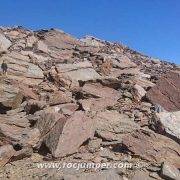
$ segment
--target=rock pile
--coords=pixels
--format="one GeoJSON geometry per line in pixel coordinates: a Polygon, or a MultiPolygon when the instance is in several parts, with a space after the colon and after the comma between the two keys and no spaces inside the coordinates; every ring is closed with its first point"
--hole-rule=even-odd
{"type": "Polygon", "coordinates": [[[120,44],[105,41],[89,36],[79,40],[57,29],[43,30],[34,32],[20,27],[13,28],[0,28],[0,62],[5,61],[8,65],[8,72],[7,76],[0,74],[0,165],[2,169],[0,177],[4,179],[33,179],[38,176],[47,179],[130,179],[134,180],[139,178],[146,179],[179,179],[180,159],[180,71],[175,64],[151,58],[120,44]],[[33,166],[36,162],[41,163],[53,162],[96,163],[130,163],[132,167],[108,169],[101,168],[97,170],[84,168],[77,170],[51,168],[47,169],[39,168],[33,166]]]}

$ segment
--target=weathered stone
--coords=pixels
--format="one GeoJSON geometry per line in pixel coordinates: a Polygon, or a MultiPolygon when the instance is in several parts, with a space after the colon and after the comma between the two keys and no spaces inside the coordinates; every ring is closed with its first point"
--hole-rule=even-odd
{"type": "Polygon", "coordinates": [[[36,48],[40,51],[46,53],[48,53],[48,47],[44,42],[40,40],[41,41],[38,41],[36,46],[38,46],[36,48]]]}
{"type": "Polygon", "coordinates": [[[30,124],[24,113],[16,113],[14,114],[4,115],[0,115],[0,121],[1,123],[5,123],[11,125],[15,125],[21,127],[25,127],[23,128],[31,126],[30,125],[30,124]]]}
{"type": "Polygon", "coordinates": [[[56,125],[57,121],[61,119],[64,119],[64,116],[62,114],[50,112],[43,111],[39,117],[36,124],[36,129],[37,127],[40,131],[41,135],[41,137],[43,137],[50,132],[52,128],[56,125]]]}
{"type": "Polygon", "coordinates": [[[93,139],[89,141],[88,146],[89,151],[92,152],[98,151],[100,147],[102,140],[103,139],[98,138],[97,139],[93,139]]]}
{"type": "Polygon", "coordinates": [[[54,94],[50,94],[49,99],[49,104],[52,105],[56,105],[60,104],[69,103],[72,101],[71,94],[65,93],[61,91],[57,91],[57,92],[52,93],[54,94]]]}
{"type": "Polygon", "coordinates": [[[94,97],[105,98],[110,98],[116,100],[118,100],[120,95],[121,94],[117,91],[111,88],[100,85],[102,84],[96,83],[93,83],[89,84],[85,84],[82,88],[82,92],[88,95],[90,95],[94,97]]]}
{"type": "Polygon", "coordinates": [[[16,151],[11,159],[11,161],[15,161],[20,160],[24,158],[31,157],[31,156],[33,153],[33,149],[30,147],[24,147],[23,149],[16,151]]]}
{"type": "Polygon", "coordinates": [[[157,104],[161,105],[165,110],[170,111],[176,111],[180,110],[180,72],[178,71],[174,71],[176,72],[170,72],[160,79],[159,80],[156,85],[147,92],[146,96],[154,105],[157,104]]]}
{"type": "Polygon", "coordinates": [[[123,93],[123,96],[127,98],[132,99],[133,97],[133,95],[129,92],[127,91],[123,93]]]}
{"type": "Polygon", "coordinates": [[[54,157],[61,157],[72,154],[78,151],[78,149],[84,142],[90,138],[92,138],[94,134],[94,121],[90,118],[86,116],[83,112],[79,111],[80,112],[76,111],[69,119],[65,120],[59,120],[56,124],[47,135],[44,139],[45,145],[49,148],[52,153],[54,157]]]}
{"type": "Polygon", "coordinates": [[[165,162],[164,162],[162,166],[161,175],[163,178],[168,179],[176,180],[180,179],[180,173],[178,169],[172,165],[165,162]]]}
{"type": "Polygon", "coordinates": [[[15,150],[14,150],[12,145],[2,145],[4,146],[0,146],[0,167],[4,166],[5,164],[9,162],[9,161],[15,153],[15,150]]]}
{"type": "Polygon", "coordinates": [[[26,47],[33,47],[33,46],[37,40],[35,36],[31,35],[33,36],[29,36],[26,41],[26,47]]]}
{"type": "Polygon", "coordinates": [[[31,99],[31,100],[28,101],[24,108],[24,109],[27,114],[33,114],[37,111],[44,109],[47,105],[45,101],[40,101],[31,99]]]}
{"type": "Polygon", "coordinates": [[[86,37],[79,39],[87,45],[91,46],[95,46],[100,47],[105,46],[100,39],[95,38],[97,37],[89,36],[84,36],[86,37]]]}
{"type": "Polygon", "coordinates": [[[164,112],[156,113],[156,122],[157,126],[162,126],[160,127],[156,127],[159,128],[164,129],[165,132],[176,139],[176,140],[180,141],[180,111],[176,111],[178,112],[164,112]]]}
{"type": "Polygon", "coordinates": [[[103,112],[99,112],[94,118],[96,122],[96,133],[101,137],[107,140],[119,140],[122,138],[123,134],[129,133],[135,130],[140,128],[139,125],[134,122],[134,121],[124,114],[120,114],[116,111],[105,111],[103,112]]]}
{"type": "Polygon", "coordinates": [[[135,93],[138,98],[139,99],[141,99],[144,95],[145,97],[146,92],[143,87],[142,87],[137,84],[135,84],[134,89],[135,89],[135,93]]]}
{"type": "Polygon", "coordinates": [[[68,34],[67,34],[60,30],[54,29],[52,29],[47,32],[46,32],[42,35],[44,40],[44,42],[48,47],[50,50],[54,51],[58,51],[59,49],[63,50],[64,49],[70,49],[74,47],[76,45],[80,45],[81,43],[81,42],[74,38],[68,34]]]}
{"type": "Polygon", "coordinates": [[[4,35],[0,33],[0,53],[6,51],[7,51],[7,50],[11,45],[11,41],[7,39],[4,35]]]}
{"type": "Polygon", "coordinates": [[[88,111],[100,111],[105,109],[109,107],[113,107],[114,105],[118,103],[115,99],[115,97],[111,97],[113,98],[91,98],[87,99],[79,100],[79,102],[81,105],[83,109],[83,110],[88,111]]]}
{"type": "Polygon", "coordinates": [[[40,133],[39,129],[35,128],[31,129],[25,129],[22,133],[21,138],[19,142],[20,145],[21,143],[21,145],[26,147],[27,146],[31,147],[35,147],[38,143],[40,139],[40,133]]]}
{"type": "Polygon", "coordinates": [[[0,132],[1,136],[3,136],[7,141],[11,141],[14,144],[20,144],[22,146],[35,146],[38,142],[40,138],[40,133],[38,129],[32,129],[20,127],[14,125],[10,125],[3,123],[0,126],[0,132]]]}
{"type": "Polygon", "coordinates": [[[138,130],[134,132],[133,132],[129,135],[124,136],[123,139],[123,144],[133,155],[138,156],[149,161],[161,163],[165,161],[170,163],[174,165],[175,167],[179,168],[180,166],[180,155],[179,157],[180,152],[180,148],[179,144],[172,140],[162,135],[154,133],[154,132],[146,130],[138,130]]]}

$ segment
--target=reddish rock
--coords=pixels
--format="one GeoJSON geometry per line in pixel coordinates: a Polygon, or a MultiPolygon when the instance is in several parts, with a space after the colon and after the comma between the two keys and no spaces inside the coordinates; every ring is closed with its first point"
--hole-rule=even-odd
{"type": "Polygon", "coordinates": [[[57,91],[57,92],[52,93],[54,94],[50,94],[49,100],[49,104],[52,105],[62,104],[66,103],[70,103],[72,101],[71,94],[65,93],[61,91],[57,91]]]}
{"type": "Polygon", "coordinates": [[[180,110],[180,71],[173,71],[175,72],[170,72],[166,75],[158,80],[157,84],[153,87],[147,92],[146,96],[153,104],[157,104],[163,107],[165,110],[170,111],[176,111],[180,110]]]}
{"type": "Polygon", "coordinates": [[[85,84],[82,89],[82,92],[86,94],[90,95],[94,97],[108,98],[112,98],[118,100],[118,99],[120,95],[121,94],[117,91],[115,89],[104,86],[99,83],[92,83],[90,84],[85,84]]]}
{"type": "Polygon", "coordinates": [[[13,149],[12,145],[2,145],[4,146],[0,146],[0,167],[4,166],[5,164],[9,162],[10,158],[14,155],[16,151],[13,149]]]}
{"type": "Polygon", "coordinates": [[[78,149],[85,141],[94,136],[94,121],[90,118],[85,115],[82,111],[78,111],[80,112],[75,112],[72,117],[66,120],[62,119],[57,122],[55,126],[51,129],[50,133],[44,138],[44,141],[46,145],[50,150],[52,153],[54,157],[64,157],[64,156],[72,154],[78,151],[78,149]]]}
{"type": "Polygon", "coordinates": [[[123,137],[123,144],[131,153],[137,157],[138,156],[149,161],[151,161],[161,163],[165,161],[170,163],[177,167],[178,168],[180,168],[180,145],[174,141],[162,135],[154,133],[154,132],[146,130],[138,130],[133,132],[129,135],[123,137]]]}
{"type": "Polygon", "coordinates": [[[31,99],[37,100],[38,99],[38,95],[34,92],[33,91],[32,89],[25,85],[21,84],[19,84],[19,87],[20,91],[24,96],[25,97],[31,99]]]}
{"type": "Polygon", "coordinates": [[[115,105],[118,102],[114,100],[113,97],[111,98],[93,98],[81,100],[79,101],[82,106],[82,108],[86,111],[100,111],[106,109],[107,107],[111,107],[115,105]]]}

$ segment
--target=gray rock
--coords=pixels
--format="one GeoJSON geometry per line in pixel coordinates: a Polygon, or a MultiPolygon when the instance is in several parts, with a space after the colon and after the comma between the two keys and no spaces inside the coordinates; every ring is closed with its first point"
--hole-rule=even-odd
{"type": "Polygon", "coordinates": [[[134,87],[135,91],[135,92],[138,98],[141,99],[144,95],[145,97],[146,92],[144,88],[137,84],[136,83],[134,87]]]}
{"type": "Polygon", "coordinates": [[[172,165],[168,163],[164,162],[162,166],[161,175],[162,177],[169,180],[169,179],[174,180],[179,180],[180,178],[180,173],[178,169],[172,165]]]}
{"type": "Polygon", "coordinates": [[[176,111],[178,112],[164,112],[156,113],[157,122],[158,120],[160,123],[160,124],[167,134],[168,134],[174,137],[179,140],[180,140],[180,111],[176,111]]]}
{"type": "Polygon", "coordinates": [[[0,53],[6,51],[7,51],[7,50],[11,45],[11,41],[7,39],[4,35],[0,33],[0,53]]]}

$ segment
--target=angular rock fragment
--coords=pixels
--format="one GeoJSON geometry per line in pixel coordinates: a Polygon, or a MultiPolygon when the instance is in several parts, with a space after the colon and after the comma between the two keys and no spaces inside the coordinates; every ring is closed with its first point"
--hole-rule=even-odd
{"type": "Polygon", "coordinates": [[[178,169],[172,165],[168,163],[164,162],[162,165],[161,176],[166,179],[169,179],[176,180],[180,179],[180,173],[178,169]]]}
{"type": "Polygon", "coordinates": [[[0,53],[6,51],[7,51],[7,50],[11,45],[11,41],[7,39],[4,35],[0,33],[0,53]]]}
{"type": "Polygon", "coordinates": [[[164,162],[165,161],[170,163],[179,169],[180,165],[180,145],[171,139],[159,134],[157,134],[151,131],[145,130],[138,130],[128,135],[123,137],[123,145],[134,155],[149,161],[160,163],[164,162]]]}
{"type": "Polygon", "coordinates": [[[146,92],[145,89],[137,84],[136,83],[134,87],[135,91],[136,96],[137,94],[138,99],[141,99],[144,95],[145,97],[146,92]]]}
{"type": "Polygon", "coordinates": [[[171,136],[171,137],[176,139],[176,140],[180,142],[180,111],[176,111],[178,112],[164,112],[156,113],[156,119],[157,123],[156,121],[157,126],[159,126],[161,127],[157,127],[157,129],[160,128],[164,130],[165,132],[166,133],[171,136]]]}
{"type": "Polygon", "coordinates": [[[81,105],[83,109],[83,110],[88,111],[99,111],[107,109],[105,108],[113,107],[116,103],[117,105],[117,101],[112,97],[113,98],[91,98],[87,99],[79,100],[79,102],[81,105]]]}
{"type": "MultiPolygon", "coordinates": [[[[50,112],[43,111],[38,119],[36,125],[36,129],[37,127],[40,131],[41,135],[41,137],[43,137],[51,131],[51,130],[56,124],[58,120],[61,120],[65,118],[62,114],[50,112]]],[[[60,131],[59,133],[61,133],[60,131]]]]}
{"type": "Polygon", "coordinates": [[[94,97],[99,98],[97,97],[102,98],[110,98],[116,100],[118,100],[120,96],[120,94],[117,90],[107,87],[100,85],[102,84],[96,83],[93,83],[89,84],[85,84],[82,88],[82,92],[88,95],[88,94],[94,97]]]}
{"type": "Polygon", "coordinates": [[[135,130],[140,128],[138,124],[137,124],[131,119],[126,115],[118,113],[117,111],[103,111],[105,112],[100,112],[94,117],[96,124],[96,133],[101,137],[106,140],[110,141],[115,140],[122,140],[122,137],[125,135],[123,134],[129,133],[135,130]]]}
{"type": "Polygon", "coordinates": [[[44,141],[46,145],[50,150],[51,151],[53,156],[56,157],[64,157],[64,156],[72,154],[78,151],[78,148],[86,141],[90,138],[92,138],[94,134],[94,121],[90,118],[86,116],[83,112],[79,111],[80,112],[76,111],[69,119],[60,119],[47,135],[44,139],[44,141]]]}
{"type": "Polygon", "coordinates": [[[14,150],[12,145],[7,144],[7,145],[0,146],[0,167],[4,166],[7,162],[8,163],[11,158],[12,158],[16,151],[14,150]]]}
{"type": "Polygon", "coordinates": [[[55,92],[49,96],[49,104],[52,105],[56,105],[60,104],[69,103],[72,101],[71,96],[71,94],[69,93],[65,93],[61,91],[56,91],[58,92],[55,92]]]}
{"type": "Polygon", "coordinates": [[[176,111],[180,110],[180,72],[178,71],[173,71],[175,72],[170,72],[165,75],[164,77],[160,78],[155,86],[148,91],[146,95],[150,102],[152,102],[154,105],[157,104],[161,105],[165,110],[170,111],[176,111]]]}
{"type": "Polygon", "coordinates": [[[14,125],[10,125],[3,123],[0,126],[0,133],[3,138],[4,136],[4,139],[10,142],[12,142],[12,144],[20,144],[20,146],[31,146],[31,147],[35,146],[38,142],[40,138],[40,133],[38,129],[34,129],[19,127],[14,125]]]}

